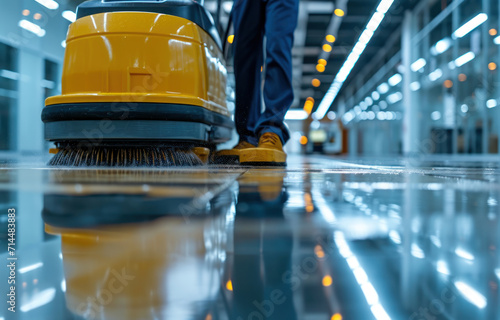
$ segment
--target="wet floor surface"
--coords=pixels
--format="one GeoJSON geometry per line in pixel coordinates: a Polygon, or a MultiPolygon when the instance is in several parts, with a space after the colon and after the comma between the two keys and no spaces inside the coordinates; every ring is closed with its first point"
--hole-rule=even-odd
{"type": "Polygon", "coordinates": [[[500,187],[500,163],[497,159],[437,158],[399,159],[337,159],[317,156],[313,157],[291,157],[287,169],[218,167],[161,170],[135,169],[120,170],[48,168],[37,158],[4,158],[0,160],[0,259],[5,266],[0,269],[0,287],[6,301],[10,300],[9,263],[15,260],[15,314],[7,310],[7,302],[0,310],[0,319],[201,319],[259,320],[272,319],[342,320],[398,319],[499,319],[500,245],[499,209],[500,187]],[[11,240],[8,228],[8,208],[16,210],[15,242],[11,240]]]}

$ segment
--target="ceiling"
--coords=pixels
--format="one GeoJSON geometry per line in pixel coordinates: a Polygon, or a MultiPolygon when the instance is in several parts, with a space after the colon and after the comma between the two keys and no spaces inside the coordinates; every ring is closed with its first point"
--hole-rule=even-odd
{"type": "MultiPolygon", "coordinates": [[[[298,26],[295,35],[295,44],[293,50],[293,63],[295,100],[291,108],[302,108],[307,97],[313,97],[315,101],[314,108],[316,108],[329,88],[336,74],[344,62],[377,6],[380,0],[301,0],[300,5],[298,26]],[[338,19],[337,28],[329,29],[336,38],[332,46],[332,51],[328,54],[322,51],[322,46],[325,42],[325,37],[332,19],[338,19]],[[315,69],[320,56],[326,58],[327,64],[324,72],[320,73],[315,69]],[[334,14],[335,8],[342,8],[345,13],[344,17],[339,17],[334,14]],[[313,87],[311,82],[314,78],[319,79],[322,84],[318,87],[313,87]]],[[[388,38],[400,27],[405,9],[409,9],[417,1],[407,0],[396,0],[391,9],[375,34],[344,84],[343,90],[362,72],[369,76],[371,72],[366,69],[371,59],[386,46],[388,38]]],[[[233,1],[223,0],[223,7],[220,20],[223,27],[227,24],[229,12],[233,1]]],[[[205,7],[215,15],[218,0],[205,0],[205,7]]],[[[399,40],[391,44],[390,52],[398,52],[400,45],[399,40]]],[[[69,6],[75,6],[84,1],[78,0],[67,0],[69,6]]],[[[388,55],[385,59],[389,59],[392,55],[388,55]]],[[[341,89],[339,95],[343,94],[341,89]]]]}

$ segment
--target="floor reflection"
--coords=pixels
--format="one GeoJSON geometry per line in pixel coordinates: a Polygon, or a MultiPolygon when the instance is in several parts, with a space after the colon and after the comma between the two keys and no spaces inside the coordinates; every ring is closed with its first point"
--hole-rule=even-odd
{"type": "MultiPolygon", "coordinates": [[[[13,319],[147,319],[253,320],[257,319],[356,320],[499,319],[500,243],[498,222],[500,193],[498,170],[481,163],[454,166],[450,161],[395,161],[374,165],[364,161],[336,161],[316,157],[300,159],[285,169],[211,167],[186,170],[63,170],[11,169],[0,170],[0,188],[6,207],[15,206],[19,215],[19,271],[19,311],[13,319]],[[36,240],[38,227],[45,229],[42,239],[36,240]]],[[[0,309],[0,318],[12,319],[0,309]]],[[[7,270],[0,269],[0,277],[7,277],[7,270]]]]}

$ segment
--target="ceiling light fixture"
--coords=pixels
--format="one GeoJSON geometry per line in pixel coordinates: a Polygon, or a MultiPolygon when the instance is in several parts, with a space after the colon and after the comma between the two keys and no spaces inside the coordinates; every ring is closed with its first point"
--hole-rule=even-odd
{"type": "Polygon", "coordinates": [[[381,0],[374,13],[367,24],[367,26],[359,38],[356,44],[337,74],[329,89],[323,98],[316,112],[316,116],[321,119],[325,116],[339,92],[345,81],[349,75],[375,32],[384,18],[386,13],[394,2],[394,0],[381,0]]]}
{"type": "Polygon", "coordinates": [[[452,34],[452,38],[455,39],[464,37],[466,35],[486,21],[489,17],[484,13],[480,13],[460,27],[452,34]]]}

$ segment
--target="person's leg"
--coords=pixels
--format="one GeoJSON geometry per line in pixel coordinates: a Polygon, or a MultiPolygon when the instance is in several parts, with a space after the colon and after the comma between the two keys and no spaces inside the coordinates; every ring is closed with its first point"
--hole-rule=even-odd
{"type": "Polygon", "coordinates": [[[271,132],[277,134],[284,145],[289,138],[289,133],[284,123],[284,119],[285,115],[293,101],[292,74],[292,58],[291,51],[293,44],[293,34],[297,24],[298,12],[298,0],[267,0],[266,9],[265,35],[266,37],[266,71],[264,89],[264,99],[266,108],[264,112],[260,117],[257,127],[257,135],[259,136],[266,132],[271,132]]]}
{"type": "Polygon", "coordinates": [[[265,8],[262,0],[236,0],[233,10],[233,21],[235,34],[234,43],[234,69],[236,86],[235,117],[235,122],[236,128],[241,140],[246,141],[254,145],[258,145],[258,138],[255,131],[261,112],[261,67],[263,64],[263,46],[264,20],[265,8]]]}

